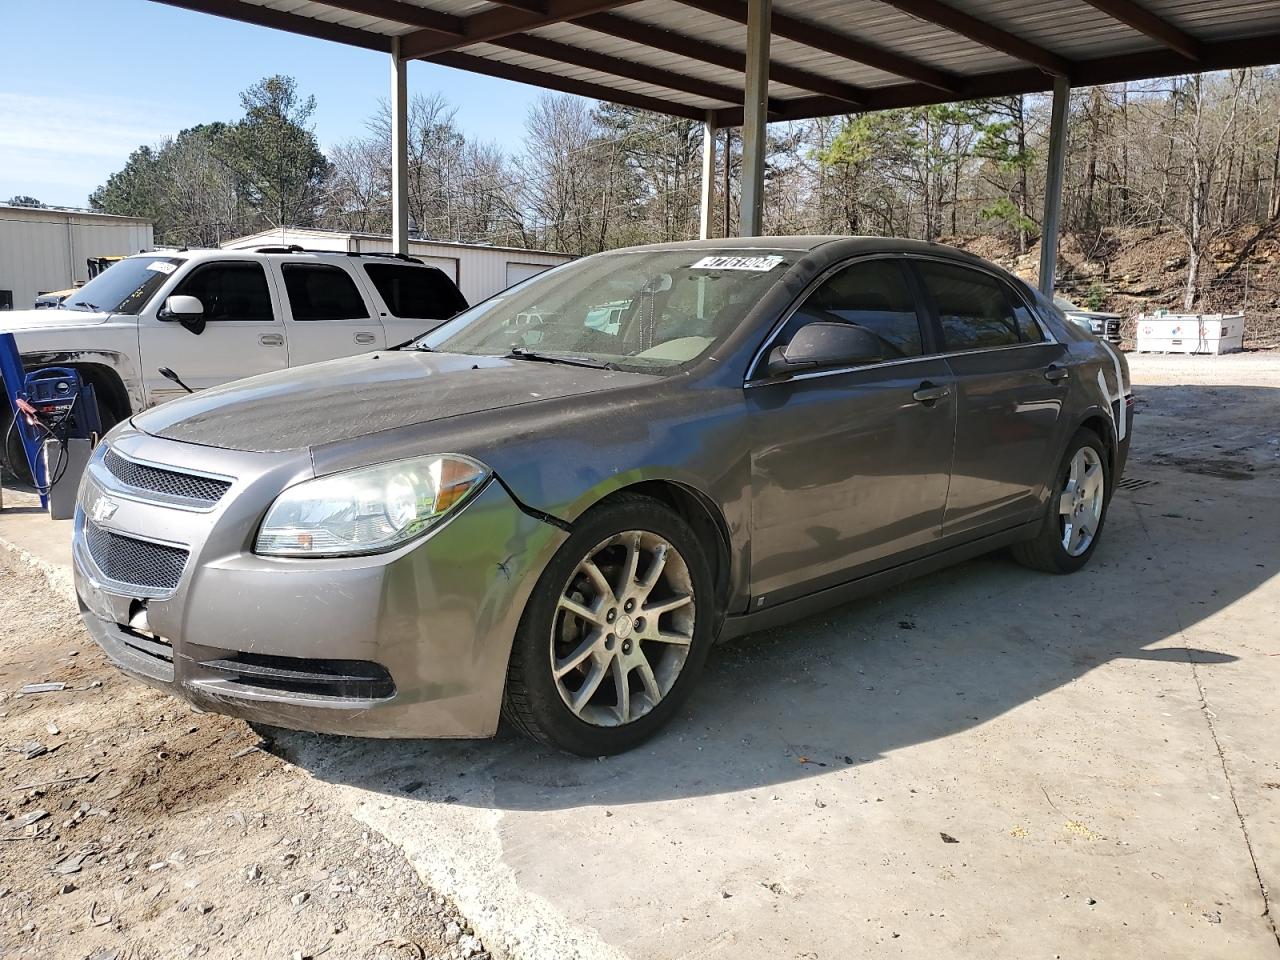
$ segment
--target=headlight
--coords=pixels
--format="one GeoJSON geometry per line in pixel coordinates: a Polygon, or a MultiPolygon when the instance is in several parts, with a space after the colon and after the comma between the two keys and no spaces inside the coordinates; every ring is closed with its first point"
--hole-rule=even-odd
{"type": "Polygon", "coordinates": [[[447,516],[487,479],[490,471],[476,461],[454,454],[395,461],[300,483],[284,491],[273,503],[257,536],[255,552],[271,556],[316,557],[368,554],[387,551],[418,537],[447,516]]]}

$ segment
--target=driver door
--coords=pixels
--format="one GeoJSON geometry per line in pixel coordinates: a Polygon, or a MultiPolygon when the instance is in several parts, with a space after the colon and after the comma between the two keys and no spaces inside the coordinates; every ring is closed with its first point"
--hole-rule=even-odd
{"type": "Polygon", "coordinates": [[[159,374],[159,367],[169,367],[195,391],[233,380],[289,367],[289,355],[278,299],[262,263],[255,261],[215,261],[196,264],[159,303],[154,304],[139,320],[140,352],[148,406],[186,394],[183,389],[159,374]],[[168,295],[188,295],[197,297],[204,307],[205,329],[197,335],[175,320],[158,319],[168,295]]]}
{"type": "Polygon", "coordinates": [[[906,270],[898,258],[876,258],[838,267],[810,293],[768,344],[747,384],[746,399],[753,420],[752,489],[752,605],[758,609],[837,584],[929,550],[940,538],[952,462],[956,412],[952,374],[945,360],[936,355],[933,329],[918,306],[906,270]],[[882,345],[882,361],[768,377],[764,367],[771,349],[787,344],[798,328],[815,321],[852,323],[871,331],[882,345]]]}

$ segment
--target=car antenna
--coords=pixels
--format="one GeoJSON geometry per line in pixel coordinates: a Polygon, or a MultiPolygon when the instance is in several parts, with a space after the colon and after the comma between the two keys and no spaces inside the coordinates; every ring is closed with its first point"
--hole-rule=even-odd
{"type": "Polygon", "coordinates": [[[191,394],[195,392],[182,381],[175,371],[168,367],[159,367],[158,372],[167,379],[175,383],[184,389],[187,393],[191,394]]]}

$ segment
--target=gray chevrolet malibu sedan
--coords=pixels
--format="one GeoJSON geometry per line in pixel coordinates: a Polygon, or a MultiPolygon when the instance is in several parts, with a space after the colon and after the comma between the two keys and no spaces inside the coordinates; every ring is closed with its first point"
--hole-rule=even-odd
{"type": "Polygon", "coordinates": [[[476,737],[494,734],[501,714],[532,737],[585,756],[625,751],[654,733],[689,699],[713,642],[789,620],[932,569],[1006,546],[1029,567],[1063,574],[1081,568],[1098,546],[1112,489],[1125,464],[1133,408],[1125,361],[1111,346],[1088,335],[1020,280],[984,261],[942,246],[866,238],[792,237],[671,244],[609,252],[564,265],[504,292],[402,348],[281,371],[206,391],[133,417],[99,445],[82,484],[73,540],[77,588],[86,625],[121,669],[207,709],[285,727],[376,737],[476,737]]]}

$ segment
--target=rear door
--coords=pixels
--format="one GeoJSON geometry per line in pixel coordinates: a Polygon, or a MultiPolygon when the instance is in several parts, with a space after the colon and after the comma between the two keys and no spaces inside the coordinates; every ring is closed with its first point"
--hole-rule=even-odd
{"type": "Polygon", "coordinates": [[[1069,371],[1064,362],[1066,347],[1051,340],[1017,290],[997,274],[955,262],[920,258],[913,261],[958,391],[955,455],[943,526],[944,536],[981,535],[1033,518],[1041,489],[1054,467],[1056,429],[1067,392],[1069,371]]]}
{"type": "Polygon", "coordinates": [[[435,267],[395,262],[379,262],[371,259],[361,267],[382,301],[381,318],[389,345],[399,344],[429,332],[446,320],[467,308],[467,302],[453,281],[441,270],[435,267]]]}
{"type": "Polygon", "coordinates": [[[229,381],[285,368],[291,362],[278,303],[262,261],[217,260],[195,264],[164,297],[157,297],[139,318],[140,353],[148,404],[153,404],[185,394],[185,390],[158,374],[159,367],[169,367],[192,389],[199,390],[229,381]],[[158,319],[166,298],[173,295],[197,296],[204,308],[205,328],[196,335],[176,321],[158,319]]]}
{"type": "Polygon", "coordinates": [[[928,551],[940,538],[951,463],[955,408],[947,361],[937,355],[899,258],[863,259],[835,269],[813,289],[766,346],[745,392],[752,419],[752,607],[766,606],[836,584],[911,553],[928,551]],[[800,327],[814,321],[851,323],[873,331],[883,344],[884,361],[846,369],[821,370],[772,379],[762,369],[769,351],[786,344],[800,327]]]}
{"type": "Polygon", "coordinates": [[[285,321],[291,362],[294,366],[381,349],[387,345],[383,327],[373,308],[345,263],[282,258],[273,262],[280,274],[285,303],[285,321]]]}

